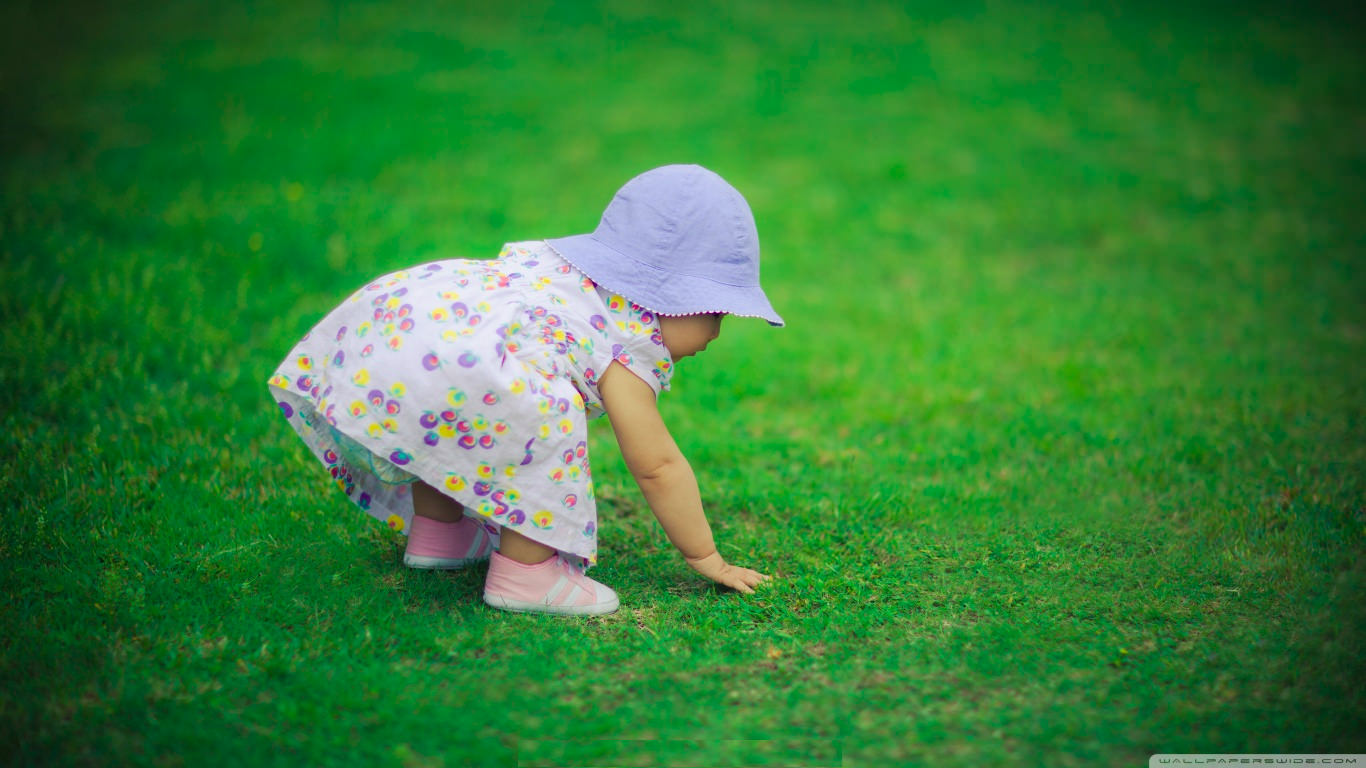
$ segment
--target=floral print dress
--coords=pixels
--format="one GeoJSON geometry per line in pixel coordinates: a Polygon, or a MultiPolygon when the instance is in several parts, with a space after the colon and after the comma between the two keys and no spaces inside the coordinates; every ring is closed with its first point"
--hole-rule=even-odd
{"type": "Polygon", "coordinates": [[[540,240],[506,245],[496,260],[442,260],[386,275],[359,289],[300,340],[269,379],[270,390],[286,418],[353,503],[405,534],[413,513],[410,483],[419,478],[454,499],[495,533],[505,526],[592,565],[597,559],[597,520],[587,441],[587,421],[604,413],[597,380],[614,360],[660,391],[668,389],[672,366],[655,314],[600,288],[540,240]]]}

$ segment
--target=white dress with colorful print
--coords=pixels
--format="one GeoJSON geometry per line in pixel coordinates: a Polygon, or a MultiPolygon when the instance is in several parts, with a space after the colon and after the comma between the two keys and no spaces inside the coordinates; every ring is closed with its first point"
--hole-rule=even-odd
{"type": "Polygon", "coordinates": [[[419,478],[462,504],[469,515],[517,532],[591,564],[597,561],[596,510],[587,450],[586,420],[603,414],[597,379],[613,360],[628,368],[658,392],[668,388],[672,365],[654,314],[598,287],[541,241],[507,244],[496,260],[442,260],[383,276],[363,287],[316,325],[291,351],[270,379],[271,391],[287,419],[349,497],[370,514],[405,533],[413,513],[409,482],[419,478]]]}

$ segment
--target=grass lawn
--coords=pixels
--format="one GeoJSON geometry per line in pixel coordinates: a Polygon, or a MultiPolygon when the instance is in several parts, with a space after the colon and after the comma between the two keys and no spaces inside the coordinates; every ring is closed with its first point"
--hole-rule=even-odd
{"type": "Polygon", "coordinates": [[[626,766],[1145,765],[1152,752],[1366,752],[1366,112],[1364,29],[1345,8],[1208,2],[555,3],[392,2],[25,4],[5,10],[0,57],[0,419],[0,762],[12,765],[520,765],[626,766]],[[298,336],[368,277],[435,258],[494,256],[503,242],[589,231],[615,188],[643,169],[680,160],[713,167],[749,196],[762,234],[765,286],[789,327],[733,320],[704,356],[683,362],[661,407],[697,472],[724,555],[780,576],[753,598],[713,590],[685,567],[642,502],[603,422],[593,427],[602,545],[596,577],[619,591],[624,607],[604,619],[570,620],[492,612],[479,601],[484,569],[441,574],[403,569],[401,537],[354,510],[310,457],[271,403],[264,380],[298,336]]]}

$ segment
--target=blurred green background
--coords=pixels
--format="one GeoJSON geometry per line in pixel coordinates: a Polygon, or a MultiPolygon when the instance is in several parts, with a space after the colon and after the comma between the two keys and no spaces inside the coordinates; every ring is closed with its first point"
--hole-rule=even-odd
{"type": "Polygon", "coordinates": [[[1363,30],[1351,5],[1223,2],[670,3],[15,3],[5,9],[0,67],[3,215],[0,219],[0,499],[0,753],[7,764],[772,765],[1143,765],[1153,752],[1366,752],[1366,489],[1366,276],[1363,30]],[[643,505],[603,424],[594,424],[604,581],[622,594],[622,611],[590,622],[498,614],[478,602],[482,571],[419,574],[400,567],[401,538],[352,510],[275,412],[263,382],[295,339],[370,276],[440,257],[492,257],[503,242],[590,231],[616,187],[640,171],[669,162],[701,162],[746,193],[760,226],[765,287],[789,327],[733,320],[704,356],[684,362],[661,407],[697,471],[723,554],[781,577],[754,598],[716,592],[689,573],[643,505]]]}

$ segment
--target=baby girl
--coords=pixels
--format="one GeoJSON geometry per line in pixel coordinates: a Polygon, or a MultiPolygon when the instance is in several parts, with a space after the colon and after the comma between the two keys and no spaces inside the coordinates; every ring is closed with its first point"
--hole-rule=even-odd
{"type": "Polygon", "coordinates": [[[724,316],[754,317],[783,325],[759,284],[759,248],[753,216],[743,197],[720,176],[695,164],[653,168],[619,189],[592,234],[508,244],[495,260],[443,260],[378,277],[334,309],[290,351],[268,383],[288,421],[355,504],[408,536],[404,562],[413,568],[452,569],[490,560],[483,594],[486,604],[503,610],[582,615],[610,613],[619,607],[615,592],[584,573],[597,559],[597,519],[587,442],[587,420],[607,414],[627,465],[665,533],[695,571],[720,584],[747,593],[768,576],[725,562],[714,542],[693,471],[664,424],[655,401],[669,387],[676,360],[702,352],[719,334],[724,316]]]}

